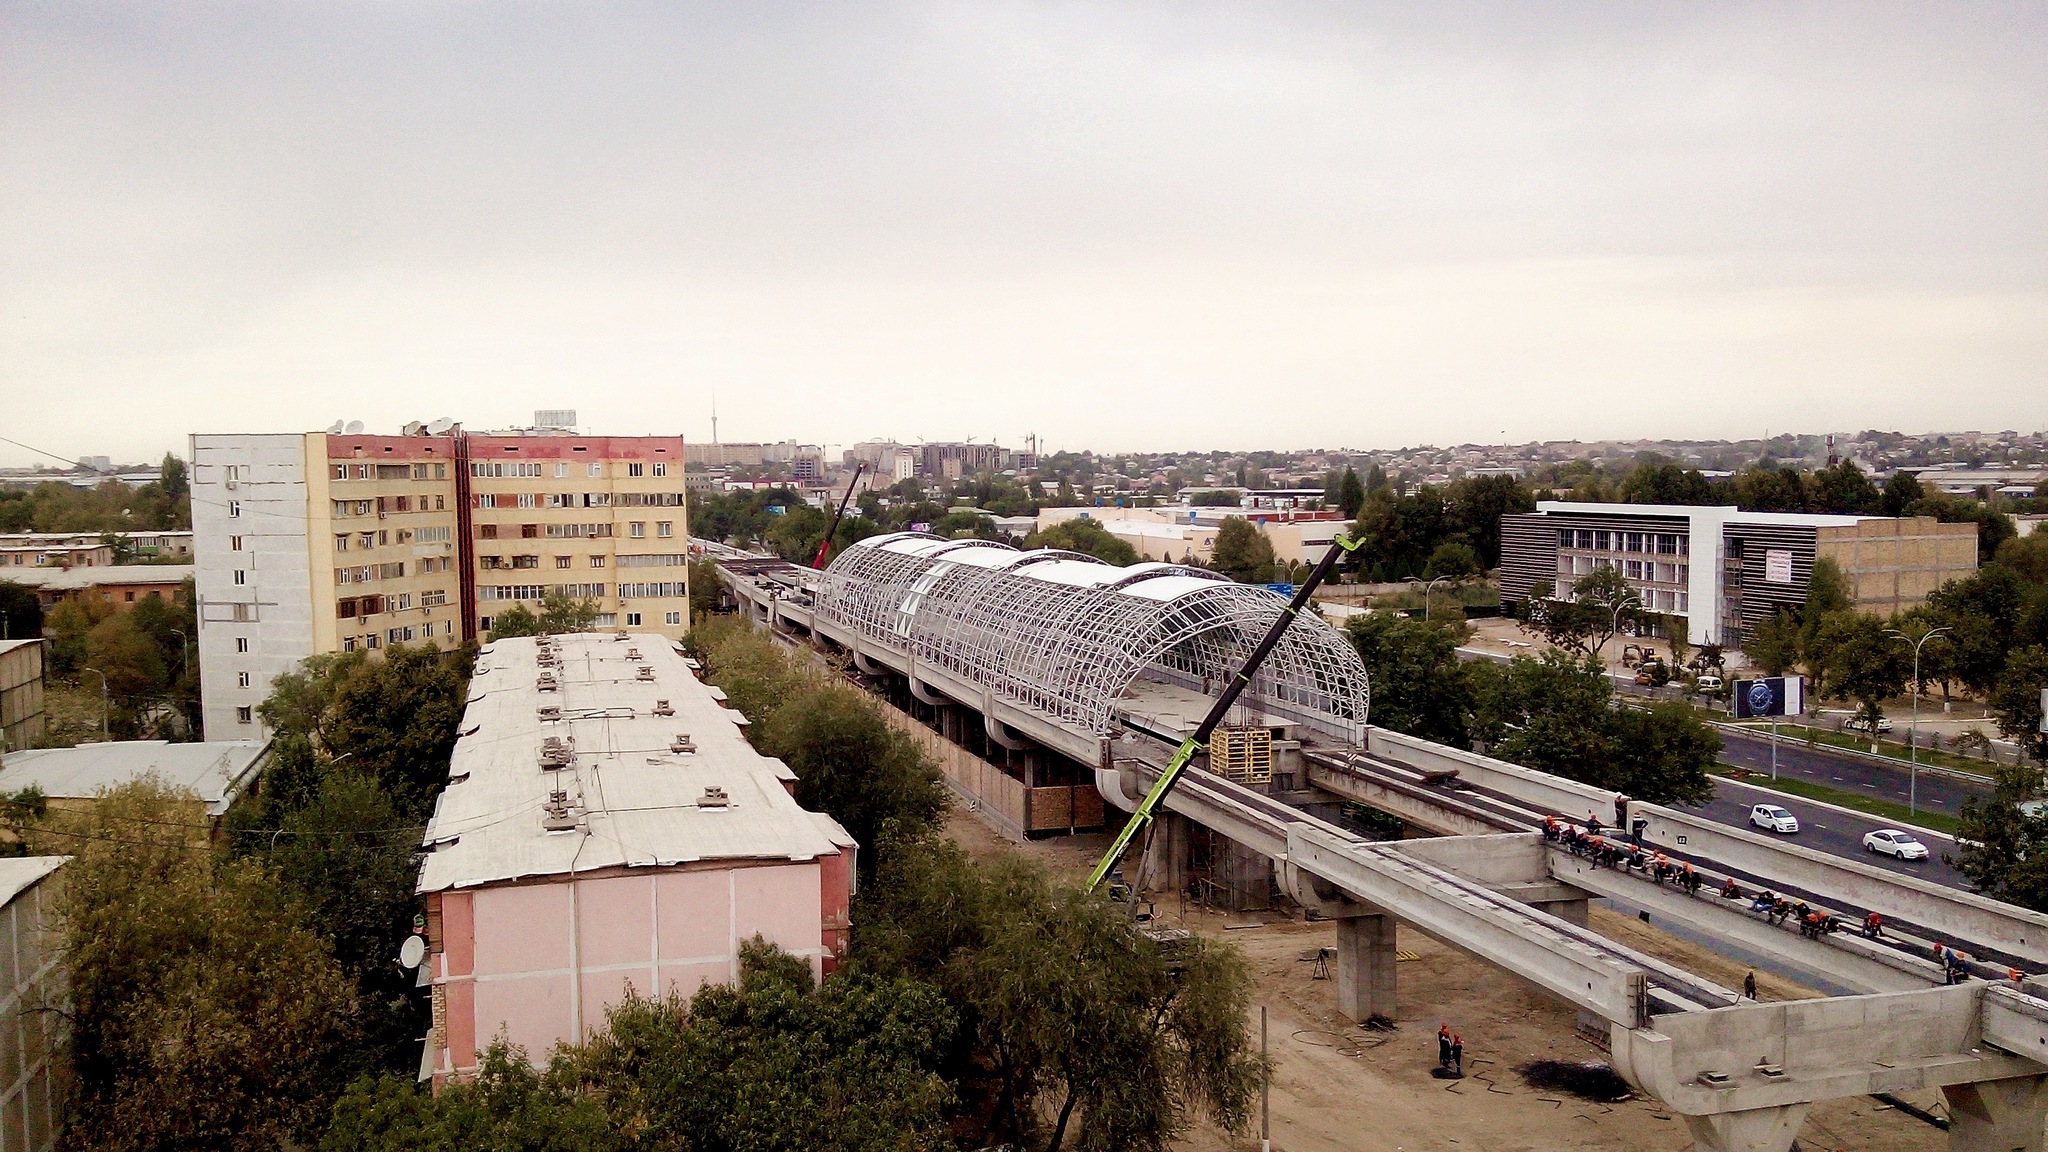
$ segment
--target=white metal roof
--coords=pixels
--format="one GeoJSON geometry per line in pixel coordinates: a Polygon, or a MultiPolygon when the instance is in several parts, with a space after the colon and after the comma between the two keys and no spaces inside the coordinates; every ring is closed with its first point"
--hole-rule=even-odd
{"type": "Polygon", "coordinates": [[[52,591],[73,591],[96,587],[153,584],[174,584],[194,575],[195,566],[191,564],[77,566],[68,569],[56,567],[10,567],[0,574],[0,580],[52,591]]]}
{"type": "Polygon", "coordinates": [[[59,856],[0,858],[0,907],[10,903],[24,890],[52,873],[69,861],[71,856],[59,856]]]}
{"type": "Polygon", "coordinates": [[[152,740],[91,743],[69,748],[35,749],[8,753],[0,767],[0,791],[15,792],[33,785],[52,798],[91,799],[102,791],[154,774],[171,786],[189,790],[202,799],[210,816],[219,816],[261,771],[269,749],[268,741],[225,741],[180,743],[152,740]]]}
{"type": "Polygon", "coordinates": [[[556,690],[541,691],[537,638],[498,639],[481,651],[445,788],[423,840],[429,848],[417,884],[425,892],[622,866],[645,867],[717,860],[809,860],[854,847],[852,839],[831,817],[803,810],[783,787],[795,777],[781,761],[761,755],[744,738],[740,713],[721,706],[666,638],[654,633],[597,633],[554,636],[556,690]],[[544,807],[557,790],[566,793],[576,828],[550,832],[543,827],[544,807]],[[573,743],[573,763],[558,770],[541,766],[542,745],[549,736],[573,743]],[[699,807],[708,786],[725,789],[727,808],[699,807]],[[686,733],[696,751],[676,753],[670,746],[686,733]],[[560,708],[561,720],[542,720],[541,707],[560,708]],[[674,715],[654,714],[663,700],[674,715]]]}

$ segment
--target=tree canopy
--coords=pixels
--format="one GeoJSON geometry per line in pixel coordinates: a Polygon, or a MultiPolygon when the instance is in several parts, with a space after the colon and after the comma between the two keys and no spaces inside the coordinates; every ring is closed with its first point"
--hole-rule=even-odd
{"type": "Polygon", "coordinates": [[[1240,517],[1228,517],[1219,526],[1210,567],[1236,581],[1248,583],[1269,583],[1276,579],[1275,555],[1271,542],[1255,525],[1240,517]]]}
{"type": "Polygon", "coordinates": [[[1057,548],[1083,553],[1115,565],[1126,566],[1139,562],[1138,553],[1130,544],[1111,533],[1096,520],[1078,517],[1054,524],[1027,537],[1024,542],[1024,548],[1057,548]]]}
{"type": "Polygon", "coordinates": [[[1701,804],[1712,796],[1707,773],[1720,751],[1721,740],[1687,704],[1668,700],[1644,709],[1616,706],[1610,680],[1590,657],[1581,662],[1552,650],[1539,659],[1520,654],[1504,665],[1481,661],[1472,668],[1478,699],[1474,733],[1487,741],[1491,753],[1508,760],[1655,803],[1701,804]]]}

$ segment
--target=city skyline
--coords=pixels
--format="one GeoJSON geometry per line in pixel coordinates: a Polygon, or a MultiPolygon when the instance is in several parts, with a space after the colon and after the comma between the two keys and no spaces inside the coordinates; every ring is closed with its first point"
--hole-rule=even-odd
{"type": "Polygon", "coordinates": [[[2048,82],[2039,4],[1933,11],[1823,5],[1655,13],[1631,7],[1073,9],[900,5],[854,13],[720,8],[612,10],[225,6],[186,12],[109,4],[0,10],[11,89],[0,136],[12,207],[0,227],[0,343],[11,437],[56,451],[153,458],[194,431],[314,430],[343,417],[381,428],[460,412],[513,424],[534,408],[575,405],[591,429],[708,438],[714,390],[724,439],[1043,438],[1048,449],[1442,444],[1676,436],[1744,439],[1786,426],[2040,428],[2048,385],[2048,82]]]}

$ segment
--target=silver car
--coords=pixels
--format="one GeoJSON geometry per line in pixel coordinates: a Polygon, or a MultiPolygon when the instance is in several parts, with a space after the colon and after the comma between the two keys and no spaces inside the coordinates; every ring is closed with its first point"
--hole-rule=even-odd
{"type": "Polygon", "coordinates": [[[1867,833],[1863,839],[1865,850],[1875,853],[1889,855],[1901,860],[1923,860],[1929,857],[1929,850],[1909,833],[1893,829],[1882,829],[1867,833]]]}
{"type": "Polygon", "coordinates": [[[1766,830],[1784,834],[1796,834],[1799,830],[1799,822],[1794,815],[1782,807],[1772,804],[1757,804],[1752,807],[1749,818],[1750,824],[1766,830]]]}

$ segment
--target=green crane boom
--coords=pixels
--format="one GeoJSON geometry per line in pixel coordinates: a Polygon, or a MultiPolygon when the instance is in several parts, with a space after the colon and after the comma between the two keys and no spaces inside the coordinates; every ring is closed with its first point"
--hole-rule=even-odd
{"type": "Polygon", "coordinates": [[[1339,534],[1253,651],[1225,685],[1222,692],[1193,733],[1179,746],[1153,787],[1141,801],[1089,877],[1086,888],[1090,891],[1097,889],[1136,839],[1151,823],[1192,759],[1206,748],[1209,739],[1280,639],[1341,556],[1355,551],[1362,544],[1339,534]]]}

